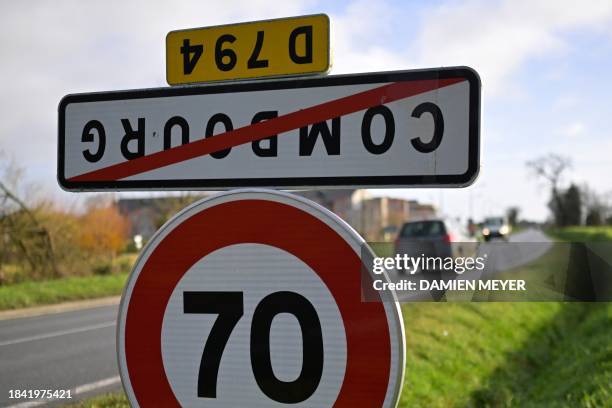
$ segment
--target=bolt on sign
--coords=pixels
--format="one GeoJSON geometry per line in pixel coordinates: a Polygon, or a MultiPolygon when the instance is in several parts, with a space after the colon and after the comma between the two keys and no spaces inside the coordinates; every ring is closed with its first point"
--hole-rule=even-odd
{"type": "Polygon", "coordinates": [[[326,73],[330,66],[330,24],[328,16],[323,14],[305,16],[173,31],[166,36],[166,56],[167,82],[171,85],[213,81],[295,75],[318,74],[326,73]]]}
{"type": "Polygon", "coordinates": [[[405,344],[403,323],[398,304],[389,293],[381,293],[377,302],[364,302],[360,295],[363,239],[339,217],[311,201],[285,193],[262,190],[236,190],[200,201],[182,211],[156,233],[143,250],[128,280],[121,303],[118,322],[118,360],[124,388],[132,407],[304,407],[391,408],[397,406],[405,367],[405,344]]]}
{"type": "Polygon", "coordinates": [[[343,187],[467,186],[474,180],[479,168],[480,82],[475,71],[464,67],[403,71],[256,82],[69,95],[63,98],[59,105],[58,181],[66,190],[226,189],[236,187],[273,187],[278,188],[343,187]]]}

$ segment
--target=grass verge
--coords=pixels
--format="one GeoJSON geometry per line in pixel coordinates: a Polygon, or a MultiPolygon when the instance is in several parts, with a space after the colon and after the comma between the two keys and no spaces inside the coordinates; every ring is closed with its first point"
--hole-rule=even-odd
{"type": "Polygon", "coordinates": [[[85,400],[79,403],[71,404],[66,406],[66,408],[129,408],[130,406],[124,393],[115,393],[111,394],[108,394],[85,400]]]}
{"type": "Polygon", "coordinates": [[[612,226],[573,226],[575,227],[553,228],[546,231],[548,235],[557,240],[569,242],[584,242],[607,241],[612,241],[612,226]]]}
{"type": "Polygon", "coordinates": [[[612,405],[612,344],[608,341],[612,333],[612,303],[568,303],[551,302],[547,303],[427,303],[403,305],[407,334],[407,358],[406,377],[400,407],[530,407],[595,407],[612,405]]]}
{"type": "Polygon", "coordinates": [[[117,295],[121,294],[128,275],[126,272],[113,275],[98,275],[79,277],[73,277],[37,282],[26,282],[5,286],[0,286],[0,310],[6,310],[78,300],[117,295]]]}
{"type": "Polygon", "coordinates": [[[137,258],[137,254],[124,254],[115,259],[109,270],[116,269],[118,273],[108,273],[68,277],[43,281],[26,281],[3,286],[0,286],[0,310],[6,310],[59,303],[69,301],[91,299],[121,294],[131,268],[137,258]]]}

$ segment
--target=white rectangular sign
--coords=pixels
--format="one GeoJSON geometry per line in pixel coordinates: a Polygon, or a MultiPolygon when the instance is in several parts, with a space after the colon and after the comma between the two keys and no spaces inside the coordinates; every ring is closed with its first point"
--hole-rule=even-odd
{"type": "Polygon", "coordinates": [[[239,187],[342,187],[467,186],[474,180],[479,168],[480,82],[474,70],[462,67],[431,70],[406,71],[296,79],[68,95],[59,104],[58,181],[67,190],[220,189],[239,187]]]}

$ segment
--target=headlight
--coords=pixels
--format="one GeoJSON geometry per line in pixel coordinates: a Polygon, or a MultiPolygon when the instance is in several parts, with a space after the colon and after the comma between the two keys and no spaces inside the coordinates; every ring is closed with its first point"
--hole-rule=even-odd
{"type": "Polygon", "coordinates": [[[484,228],[482,231],[483,235],[488,235],[490,234],[490,230],[488,228],[484,228]]]}
{"type": "Polygon", "coordinates": [[[507,235],[505,234],[509,233],[509,229],[508,226],[505,225],[500,228],[500,233],[503,235],[507,235]]]}

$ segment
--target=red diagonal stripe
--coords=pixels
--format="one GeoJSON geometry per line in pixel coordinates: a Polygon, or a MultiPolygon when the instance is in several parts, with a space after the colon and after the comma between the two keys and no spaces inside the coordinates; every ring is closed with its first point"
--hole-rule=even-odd
{"type": "Polygon", "coordinates": [[[302,127],[352,113],[420,94],[464,81],[464,78],[441,79],[397,82],[327,102],[281,116],[273,119],[239,128],[217,135],[132,160],[120,163],[96,170],[68,179],[69,182],[99,181],[106,181],[117,180],[222,150],[290,131],[302,127]]]}

